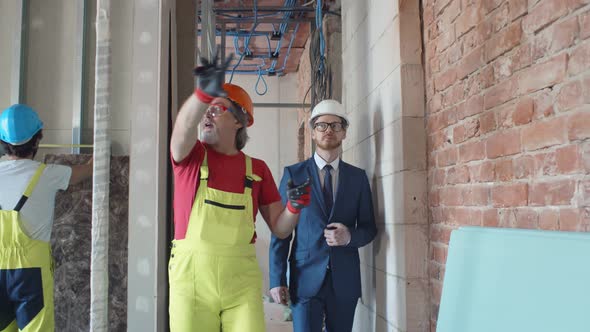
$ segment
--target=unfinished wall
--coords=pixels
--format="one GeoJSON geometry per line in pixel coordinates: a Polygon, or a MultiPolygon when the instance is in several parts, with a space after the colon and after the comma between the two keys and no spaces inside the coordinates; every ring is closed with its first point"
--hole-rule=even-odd
{"type": "Polygon", "coordinates": [[[355,331],[429,331],[429,308],[427,266],[428,240],[426,175],[426,145],[424,123],[424,95],[419,3],[415,1],[399,1],[383,0],[365,1],[347,0],[342,2],[342,54],[343,103],[352,121],[344,145],[343,159],[366,170],[371,182],[379,232],[375,241],[361,250],[363,294],[355,316],[355,331]]]}
{"type": "MultiPolygon", "coordinates": [[[[76,23],[79,18],[75,7],[70,1],[62,0],[50,1],[31,0],[26,2],[26,14],[23,20],[25,57],[23,61],[23,102],[30,105],[38,111],[45,126],[43,143],[58,144],[72,144],[73,112],[81,112],[75,106],[75,98],[79,91],[75,83],[76,57],[76,38],[78,34],[76,23]]],[[[129,155],[131,88],[131,49],[129,45],[131,38],[133,1],[113,2],[111,22],[113,31],[117,31],[112,37],[111,113],[112,119],[111,133],[114,155],[129,155]]],[[[11,105],[10,94],[16,83],[11,80],[11,72],[16,64],[15,55],[15,34],[19,31],[15,23],[18,15],[16,1],[2,0],[0,6],[0,75],[0,110],[11,105]]],[[[93,126],[95,29],[96,3],[89,0],[86,12],[87,18],[86,61],[83,103],[84,103],[82,135],[82,143],[92,144],[93,126]]],[[[69,153],[71,149],[40,149],[39,160],[47,153],[69,153]]]]}
{"type": "Polygon", "coordinates": [[[7,0],[0,0],[0,77],[2,78],[0,81],[0,110],[4,109],[12,104],[10,94],[13,84],[11,77],[13,68],[15,64],[13,59],[15,52],[15,43],[14,36],[17,31],[15,26],[16,24],[18,15],[15,1],[7,0]]]}
{"type": "Polygon", "coordinates": [[[506,0],[484,1],[458,0],[423,0],[423,13],[426,67],[429,202],[430,208],[430,278],[432,285],[432,323],[434,332],[443,280],[450,231],[462,225],[505,227],[571,231],[590,231],[590,79],[590,6],[586,0],[506,0]]]}

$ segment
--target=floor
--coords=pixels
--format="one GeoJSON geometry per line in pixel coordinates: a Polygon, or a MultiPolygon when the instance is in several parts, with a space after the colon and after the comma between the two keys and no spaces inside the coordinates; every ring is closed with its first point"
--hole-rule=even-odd
{"type": "Polygon", "coordinates": [[[292,322],[288,321],[284,321],[285,307],[281,305],[274,303],[270,303],[266,301],[264,303],[265,316],[267,332],[292,332],[292,322]]]}

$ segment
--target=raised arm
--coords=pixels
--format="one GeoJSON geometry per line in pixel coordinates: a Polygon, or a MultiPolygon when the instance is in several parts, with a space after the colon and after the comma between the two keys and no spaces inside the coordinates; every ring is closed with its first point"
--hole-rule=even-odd
{"type": "Polygon", "coordinates": [[[233,53],[229,56],[225,63],[221,63],[217,53],[214,59],[210,62],[201,57],[201,65],[194,70],[194,74],[198,77],[198,86],[193,94],[185,101],[180,110],[176,120],[171,138],[171,153],[174,161],[181,162],[190,152],[198,138],[198,127],[201,120],[207,109],[209,103],[216,97],[224,97],[226,94],[222,87],[224,80],[225,72],[233,58],[233,53]]]}

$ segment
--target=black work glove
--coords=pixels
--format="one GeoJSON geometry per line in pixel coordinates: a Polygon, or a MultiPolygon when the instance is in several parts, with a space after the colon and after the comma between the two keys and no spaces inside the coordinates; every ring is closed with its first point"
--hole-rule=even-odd
{"type": "Polygon", "coordinates": [[[311,185],[311,181],[309,177],[305,182],[299,185],[295,185],[292,180],[288,180],[287,199],[288,197],[287,208],[291,213],[298,214],[304,207],[309,205],[311,200],[311,191],[310,193],[311,185]]]}
{"type": "Polygon", "coordinates": [[[203,102],[208,103],[216,97],[224,97],[228,95],[223,89],[225,71],[226,71],[230,63],[233,59],[234,54],[233,53],[229,55],[224,63],[222,64],[219,58],[219,51],[215,50],[215,56],[211,62],[202,57],[200,58],[201,66],[196,67],[193,71],[198,79],[197,88],[195,91],[196,96],[203,102]]]}

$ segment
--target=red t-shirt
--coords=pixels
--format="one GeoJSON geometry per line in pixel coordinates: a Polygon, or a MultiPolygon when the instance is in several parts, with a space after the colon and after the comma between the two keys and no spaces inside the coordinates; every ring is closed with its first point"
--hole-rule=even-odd
{"type": "MultiPolygon", "coordinates": [[[[200,167],[204,158],[205,150],[205,145],[198,140],[194,147],[187,157],[179,163],[175,162],[171,155],[175,183],[173,208],[174,206],[175,239],[179,240],[185,238],[191,211],[199,184],[200,167]]],[[[245,155],[242,151],[235,155],[225,155],[217,152],[211,148],[207,148],[209,174],[208,187],[216,189],[236,193],[244,193],[244,181],[246,172],[245,155]]],[[[253,173],[261,177],[263,181],[254,181],[252,190],[253,202],[253,216],[255,221],[259,206],[264,206],[282,200],[270,171],[264,161],[252,157],[252,165],[253,173]]]]}

